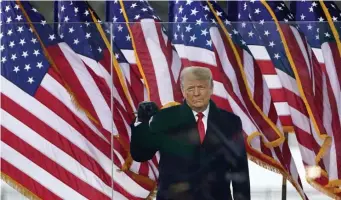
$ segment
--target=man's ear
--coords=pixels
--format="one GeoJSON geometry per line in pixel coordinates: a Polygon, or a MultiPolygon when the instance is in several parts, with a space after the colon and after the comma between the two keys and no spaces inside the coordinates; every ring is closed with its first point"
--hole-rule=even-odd
{"type": "Polygon", "coordinates": [[[185,98],[185,94],[182,86],[181,88],[181,92],[184,98],[185,98]]]}

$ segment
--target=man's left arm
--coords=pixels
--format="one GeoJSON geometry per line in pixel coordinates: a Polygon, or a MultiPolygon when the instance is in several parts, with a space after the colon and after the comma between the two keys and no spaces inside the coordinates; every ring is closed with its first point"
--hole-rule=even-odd
{"type": "Polygon", "coordinates": [[[238,151],[239,149],[237,160],[236,159],[237,165],[233,171],[234,176],[236,177],[232,180],[233,192],[233,196],[234,200],[250,200],[250,187],[249,172],[247,155],[244,140],[242,129],[242,123],[239,117],[238,116],[237,124],[237,128],[234,137],[234,141],[236,142],[236,146],[238,146],[238,151]]]}

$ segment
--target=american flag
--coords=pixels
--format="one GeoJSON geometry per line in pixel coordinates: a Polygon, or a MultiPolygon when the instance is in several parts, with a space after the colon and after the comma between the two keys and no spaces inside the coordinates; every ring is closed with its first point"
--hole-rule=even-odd
{"type": "Polygon", "coordinates": [[[276,146],[274,141],[272,147],[266,146],[265,143],[270,142],[283,136],[281,132],[279,137],[276,132],[277,127],[271,126],[265,119],[270,120],[274,124],[278,123],[280,128],[281,126],[274,107],[270,108],[272,104],[269,92],[267,86],[263,84],[263,80],[257,65],[250,54],[248,48],[240,37],[238,33],[232,31],[233,29],[224,12],[215,2],[193,1],[179,1],[170,3],[170,21],[174,22],[171,28],[172,40],[185,66],[189,66],[194,65],[207,67],[211,69],[213,73],[214,83],[214,94],[213,98],[219,106],[235,113],[242,118],[248,152],[251,157],[260,159],[267,164],[277,169],[284,174],[290,174],[291,180],[301,195],[305,196],[298,176],[296,167],[291,155],[286,141],[280,141],[276,146]],[[242,66],[238,66],[237,57],[244,59],[241,62],[242,66]],[[228,35],[224,35],[221,28],[226,28],[228,35]],[[229,43],[227,36],[232,38],[234,44],[229,43]],[[232,50],[234,45],[238,51],[236,55],[232,50]],[[256,108],[256,106],[260,106],[262,114],[256,108]],[[246,96],[249,89],[251,92],[251,96],[246,96]],[[250,98],[257,103],[255,106],[251,101],[250,98]],[[260,134],[253,134],[256,132],[260,134]],[[274,165],[271,163],[278,163],[274,165]]]}
{"type": "MultiPolygon", "coordinates": [[[[316,60],[304,38],[292,23],[294,16],[282,1],[260,2],[256,1],[246,2],[245,1],[234,4],[234,9],[238,11],[236,19],[247,22],[239,28],[240,32],[246,31],[243,26],[248,26],[248,35],[252,31],[254,38],[260,40],[260,44],[255,44],[262,46],[267,52],[273,62],[274,70],[277,74],[284,88],[286,96],[285,101],[288,102],[295,132],[298,140],[302,156],[303,162],[305,166],[318,165],[324,170],[325,169],[326,159],[325,153],[329,151],[331,139],[326,133],[317,109],[316,99],[312,90],[315,77],[310,75],[313,71],[317,69],[316,60]],[[281,23],[276,24],[279,20],[281,23]]],[[[315,186],[322,187],[327,183],[327,178],[323,172],[324,178],[308,181],[315,186]]],[[[244,37],[249,36],[244,32],[244,37]]]]}
{"type": "MultiPolygon", "coordinates": [[[[69,1],[59,1],[56,7],[59,15],[60,28],[60,34],[70,46],[78,55],[84,65],[82,73],[83,75],[87,70],[90,76],[85,77],[87,81],[83,82],[92,82],[101,92],[100,96],[96,95],[92,98],[105,98],[107,104],[94,105],[101,108],[106,107],[110,108],[111,104],[111,95],[113,98],[113,113],[109,112],[105,113],[106,116],[113,117],[113,121],[118,133],[114,132],[124,144],[126,151],[129,151],[130,137],[131,131],[130,126],[133,122],[133,111],[136,111],[137,102],[131,81],[128,81],[132,76],[129,64],[125,64],[123,55],[119,53],[119,49],[114,45],[106,44],[106,37],[111,35],[110,28],[106,28],[102,26],[100,20],[88,4],[83,1],[67,2],[69,1]],[[115,59],[119,58],[120,66],[115,66],[111,61],[111,55],[115,59]],[[101,35],[99,31],[107,32],[107,35],[101,35]],[[111,54],[110,49],[113,49],[115,54],[111,54]],[[133,98],[135,103],[129,104],[133,98]],[[113,90],[110,89],[113,84],[113,90]]],[[[149,190],[153,190],[155,186],[155,181],[157,177],[156,173],[157,169],[154,165],[150,166],[148,162],[140,163],[133,161],[129,155],[123,159],[127,161],[122,164],[127,166],[123,170],[130,170],[135,173],[132,177],[140,176],[140,179],[135,179],[149,190]]],[[[90,90],[87,98],[91,99],[93,94],[90,90]]],[[[79,87],[77,84],[73,86],[79,87]]]]}
{"type": "MultiPolygon", "coordinates": [[[[130,93],[124,94],[124,90],[127,89],[127,82],[124,75],[122,73],[120,65],[117,71],[111,75],[112,70],[114,67],[111,62],[111,54],[97,28],[93,21],[90,10],[85,2],[78,2],[61,1],[56,4],[55,11],[58,12],[59,32],[60,36],[79,56],[89,75],[85,78],[89,78],[93,86],[91,87],[97,87],[101,94],[99,98],[105,99],[106,104],[102,105],[96,105],[99,107],[107,107],[104,109],[110,109],[111,103],[111,95],[116,95],[113,98],[123,104],[120,104],[128,114],[131,119],[133,111],[135,111],[134,104],[130,104],[132,99],[130,93]],[[114,81],[114,90],[111,94],[111,86],[114,81]],[[120,82],[116,82],[120,77],[124,79],[120,82]]],[[[91,99],[84,94],[78,94],[84,97],[82,100],[88,99],[92,104],[95,101],[91,99]]],[[[101,108],[92,108],[95,110],[99,110],[101,108]]],[[[103,128],[107,126],[102,123],[103,128]]],[[[110,33],[109,29],[105,30],[110,33]]],[[[101,115],[98,112],[97,115],[101,115]]],[[[97,96],[93,98],[98,98],[97,96]]],[[[108,125],[110,126],[110,121],[108,125]]]]}
{"type": "Polygon", "coordinates": [[[118,48],[122,53],[127,62],[126,63],[130,65],[133,73],[137,75],[140,82],[143,82],[142,87],[139,87],[139,93],[135,93],[138,95],[140,101],[149,99],[147,89],[144,84],[145,81],[145,77],[142,77],[141,71],[142,69],[137,65],[136,58],[134,51],[133,45],[131,41],[131,37],[128,31],[128,29],[124,19],[123,12],[120,7],[118,0],[113,1],[107,1],[106,4],[107,9],[106,12],[106,22],[112,22],[111,26],[112,28],[111,32],[112,36],[112,40],[118,48]]]}
{"type": "Polygon", "coordinates": [[[137,65],[147,89],[148,99],[155,102],[158,106],[163,107],[181,101],[181,93],[176,81],[181,69],[181,64],[165,32],[164,25],[147,1],[107,1],[107,8],[109,8],[108,20],[114,22],[113,27],[115,42],[130,63],[137,65]],[[116,40],[116,38],[121,38],[123,39],[116,40]]]}
{"type": "Polygon", "coordinates": [[[1,16],[4,20],[1,29],[1,109],[2,115],[1,132],[1,173],[6,175],[6,180],[25,190],[25,194],[44,199],[144,199],[150,192],[137,183],[124,172],[119,172],[124,155],[123,148],[117,138],[113,139],[115,150],[111,150],[111,143],[98,126],[94,124],[95,118],[91,118],[92,112],[86,112],[86,108],[82,107],[74,93],[68,86],[70,80],[77,80],[78,76],[61,76],[62,68],[71,68],[75,63],[77,56],[53,31],[46,21],[28,2],[12,1],[2,1],[1,6],[1,16]],[[69,62],[69,58],[74,58],[73,63],[69,62]]]}
{"type": "MultiPolygon", "coordinates": [[[[228,2],[228,19],[231,21],[240,21],[242,22],[233,24],[234,28],[232,33],[239,33],[242,37],[242,43],[246,44],[254,57],[256,62],[260,68],[267,85],[269,86],[271,96],[274,102],[274,105],[284,127],[285,131],[289,132],[293,132],[293,127],[289,106],[285,98],[285,92],[275,69],[273,63],[269,54],[265,48],[264,44],[260,38],[256,34],[254,30],[254,26],[252,22],[248,22],[248,15],[240,14],[240,10],[244,10],[244,5],[238,7],[239,2],[235,1],[230,1],[232,2],[228,2]],[[237,6],[239,10],[235,10],[237,6]]],[[[271,34],[267,31],[263,33],[266,35],[271,34]]],[[[264,23],[264,21],[260,21],[260,23],[264,23]]]]}
{"type": "MultiPolygon", "coordinates": [[[[323,83],[322,93],[321,96],[326,103],[320,105],[324,125],[328,133],[333,137],[333,141],[330,152],[329,164],[326,169],[330,180],[329,185],[338,188],[334,183],[338,181],[341,175],[340,162],[337,155],[339,155],[341,151],[340,147],[341,139],[338,133],[341,128],[340,120],[341,118],[340,102],[341,98],[340,85],[340,68],[336,67],[341,61],[341,59],[333,33],[329,25],[325,14],[321,6],[320,2],[291,2],[291,8],[295,14],[295,18],[299,23],[300,30],[304,33],[307,38],[309,43],[312,47],[313,51],[319,62],[323,73],[321,75],[323,83]]],[[[333,23],[338,27],[338,19],[341,13],[333,1],[328,1],[324,3],[332,16],[333,23]]]]}
{"type": "MultiPolygon", "coordinates": [[[[177,81],[181,67],[181,63],[178,57],[166,35],[160,18],[155,14],[153,9],[146,1],[107,1],[107,19],[113,22],[114,42],[124,55],[133,68],[138,69],[134,71],[140,72],[141,77],[146,89],[146,99],[154,102],[160,107],[165,107],[181,101],[181,92],[177,81]]],[[[159,159],[159,151],[149,163],[153,166],[158,166],[159,159]]],[[[158,172],[155,169],[157,177],[158,172]]]]}

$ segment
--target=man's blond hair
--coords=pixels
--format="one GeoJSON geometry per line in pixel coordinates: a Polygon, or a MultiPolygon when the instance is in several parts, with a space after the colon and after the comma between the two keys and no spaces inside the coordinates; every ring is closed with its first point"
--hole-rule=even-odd
{"type": "Polygon", "coordinates": [[[213,86],[213,82],[212,73],[210,69],[205,67],[201,67],[194,66],[190,67],[187,67],[182,70],[180,75],[180,79],[181,89],[183,89],[184,85],[184,78],[189,74],[193,76],[196,80],[208,80],[210,83],[212,88],[213,86]]]}

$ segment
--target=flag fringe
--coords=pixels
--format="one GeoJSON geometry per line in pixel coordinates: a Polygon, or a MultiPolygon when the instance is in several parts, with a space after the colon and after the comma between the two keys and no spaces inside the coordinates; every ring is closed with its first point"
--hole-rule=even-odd
{"type": "MultiPolygon", "coordinates": [[[[249,154],[248,155],[248,159],[260,166],[266,169],[276,173],[280,174],[293,185],[303,200],[304,199],[305,199],[304,195],[300,192],[301,190],[298,188],[302,188],[302,193],[303,192],[304,192],[302,187],[300,187],[292,177],[292,176],[287,173],[284,169],[280,169],[269,164],[256,157],[249,154]]],[[[270,160],[271,163],[276,162],[270,160]]]]}
{"type": "Polygon", "coordinates": [[[3,172],[0,172],[1,179],[14,189],[27,198],[31,200],[42,200],[32,192],[19,183],[3,172]]]}
{"type": "Polygon", "coordinates": [[[307,182],[317,190],[336,200],[341,200],[341,197],[335,194],[333,190],[334,189],[328,189],[325,187],[321,185],[315,181],[311,179],[307,178],[306,177],[307,182]]]}
{"type": "Polygon", "coordinates": [[[154,190],[150,192],[150,194],[148,196],[145,200],[154,200],[156,198],[157,192],[157,186],[155,186],[154,190]]]}
{"type": "Polygon", "coordinates": [[[243,80],[245,89],[248,96],[253,106],[260,115],[271,128],[277,134],[278,138],[273,141],[264,141],[264,145],[270,148],[273,147],[277,147],[284,143],[285,142],[285,138],[284,136],[278,128],[272,121],[263,111],[255,101],[251,92],[250,88],[248,87],[249,83],[246,77],[242,60],[240,55],[238,52],[237,48],[229,34],[229,33],[221,19],[217,14],[211,3],[208,1],[206,1],[211,11],[215,17],[223,31],[227,40],[229,43],[235,56],[240,73],[243,80]]]}

